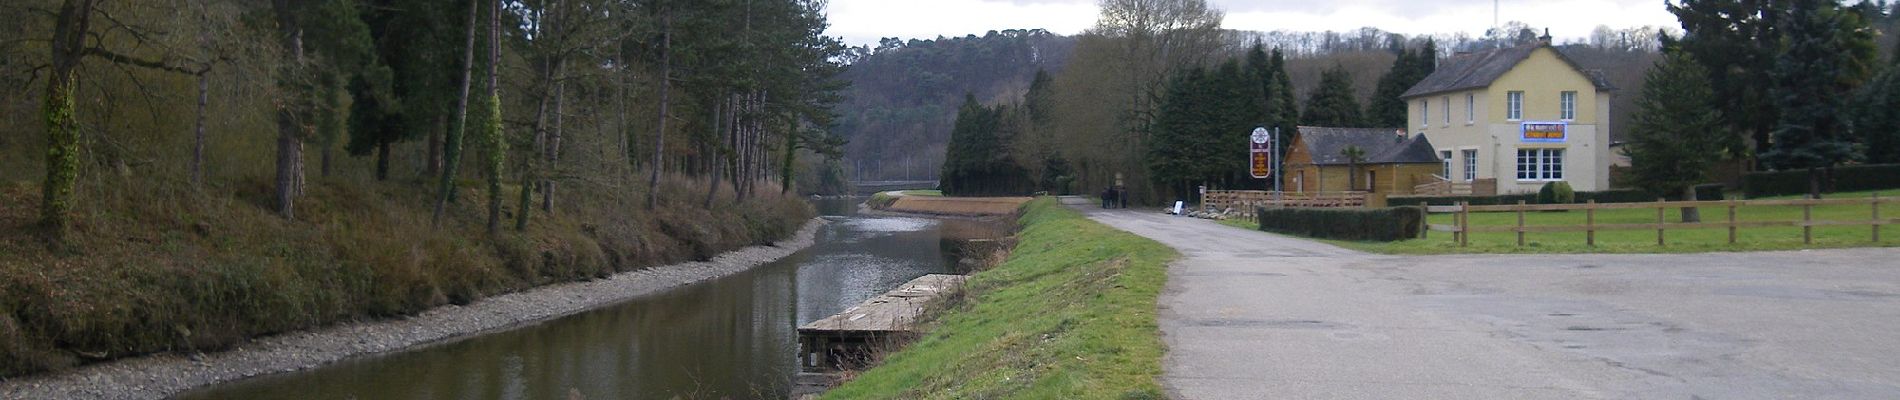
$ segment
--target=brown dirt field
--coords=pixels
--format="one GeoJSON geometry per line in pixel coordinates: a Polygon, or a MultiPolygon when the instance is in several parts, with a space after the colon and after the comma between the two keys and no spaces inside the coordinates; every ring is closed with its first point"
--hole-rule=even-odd
{"type": "Polygon", "coordinates": [[[907,196],[899,197],[891,206],[885,208],[889,211],[949,215],[981,216],[1012,215],[1024,203],[1033,199],[1029,197],[986,197],[982,198],[907,196]]]}

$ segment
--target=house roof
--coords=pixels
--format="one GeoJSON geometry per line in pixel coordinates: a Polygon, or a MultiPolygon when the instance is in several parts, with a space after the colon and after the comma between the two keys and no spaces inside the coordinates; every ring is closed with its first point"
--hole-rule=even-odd
{"type": "Polygon", "coordinates": [[[1434,72],[1402,94],[1399,98],[1408,98],[1457,91],[1489,87],[1490,85],[1540,48],[1548,48],[1567,65],[1590,80],[1598,90],[1616,90],[1601,71],[1583,69],[1561,51],[1545,43],[1535,43],[1454,56],[1440,62],[1434,72]]]}
{"type": "Polygon", "coordinates": [[[1302,145],[1311,157],[1314,165],[1346,165],[1350,161],[1340,153],[1348,146],[1356,146],[1364,150],[1365,156],[1359,164],[1441,163],[1434,148],[1423,134],[1406,137],[1403,131],[1389,128],[1337,128],[1301,126],[1298,131],[1302,145]]]}

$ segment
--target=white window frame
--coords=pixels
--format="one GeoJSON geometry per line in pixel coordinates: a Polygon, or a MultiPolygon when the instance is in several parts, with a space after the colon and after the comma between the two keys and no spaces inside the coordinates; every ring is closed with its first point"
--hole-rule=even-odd
{"type": "Polygon", "coordinates": [[[1506,120],[1511,121],[1519,121],[1523,120],[1523,107],[1524,91],[1509,91],[1507,94],[1507,109],[1506,120]]]}
{"type": "Polygon", "coordinates": [[[1475,123],[1475,95],[1468,93],[1466,96],[1466,111],[1467,109],[1466,118],[1466,124],[1470,125],[1475,123]]]}
{"type": "Polygon", "coordinates": [[[1450,150],[1440,150],[1438,153],[1441,158],[1442,168],[1441,177],[1447,181],[1453,181],[1453,158],[1454,152],[1450,150]]]}
{"type": "Polygon", "coordinates": [[[1560,120],[1565,121],[1574,121],[1576,114],[1576,104],[1578,91],[1564,91],[1560,93],[1560,120]]]}
{"type": "Polygon", "coordinates": [[[1565,148],[1527,148],[1517,148],[1516,166],[1515,171],[1518,182],[1537,182],[1560,181],[1564,180],[1564,170],[1563,165],[1565,154],[1565,148]]]}
{"type": "Polygon", "coordinates": [[[1442,105],[1444,109],[1443,114],[1443,122],[1446,127],[1451,127],[1451,110],[1450,96],[1444,96],[1442,105]]]}
{"type": "Polygon", "coordinates": [[[1429,127],[1429,118],[1430,114],[1429,103],[1429,99],[1421,98],[1420,102],[1421,106],[1421,129],[1429,127]]]}
{"type": "Polygon", "coordinates": [[[1464,161],[1464,182],[1471,182],[1477,180],[1478,164],[1478,149],[1461,149],[1460,153],[1464,161]]]}

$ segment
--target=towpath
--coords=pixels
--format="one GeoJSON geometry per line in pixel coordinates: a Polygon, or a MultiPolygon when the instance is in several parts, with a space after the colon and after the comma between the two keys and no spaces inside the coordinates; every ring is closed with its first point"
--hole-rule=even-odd
{"type": "Polygon", "coordinates": [[[1788,252],[1661,255],[1532,255],[1388,256],[1364,254],[1320,243],[1146,211],[1108,210],[1072,204],[1096,220],[1179,249],[1184,256],[1170,267],[1158,319],[1167,347],[1162,381],[1172,397],[1190,399],[1611,399],[1900,398],[1900,249],[1861,249],[1788,252]]]}

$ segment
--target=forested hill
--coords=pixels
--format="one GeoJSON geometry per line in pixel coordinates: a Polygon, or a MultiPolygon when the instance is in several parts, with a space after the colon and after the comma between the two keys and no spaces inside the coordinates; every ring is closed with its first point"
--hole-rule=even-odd
{"type": "Polygon", "coordinates": [[[893,38],[884,39],[877,47],[853,48],[853,61],[841,77],[852,83],[845,100],[834,109],[840,114],[834,132],[849,140],[844,167],[857,179],[934,179],[941,165],[948,136],[961,100],[967,92],[985,103],[1001,103],[1019,99],[1039,68],[1055,73],[1068,62],[1076,39],[1036,29],[991,31],[984,35],[904,41],[893,38]]]}

